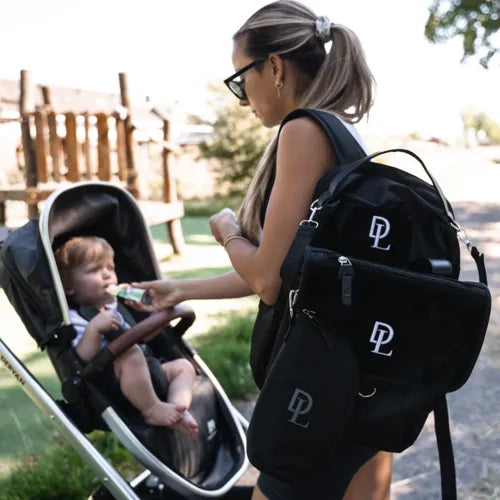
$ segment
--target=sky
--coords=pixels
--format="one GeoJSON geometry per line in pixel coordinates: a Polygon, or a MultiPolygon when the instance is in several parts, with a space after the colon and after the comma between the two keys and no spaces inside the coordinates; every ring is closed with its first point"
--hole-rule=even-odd
{"type": "MultiPolygon", "coordinates": [[[[205,115],[209,98],[207,83],[222,80],[234,72],[231,61],[232,35],[253,12],[268,2],[259,0],[180,0],[0,0],[0,79],[18,79],[20,69],[30,69],[35,83],[118,92],[118,72],[127,71],[132,99],[144,99],[148,94],[154,102],[176,103],[178,110],[205,115]]],[[[403,135],[416,132],[424,136],[435,136],[450,140],[462,136],[461,112],[468,107],[485,113],[500,123],[500,65],[497,59],[486,72],[475,59],[461,64],[461,41],[457,39],[438,45],[430,44],[423,35],[430,0],[304,0],[317,15],[326,15],[335,23],[343,24],[354,30],[363,44],[369,64],[377,81],[376,101],[367,124],[361,126],[378,135],[403,135]]]]}

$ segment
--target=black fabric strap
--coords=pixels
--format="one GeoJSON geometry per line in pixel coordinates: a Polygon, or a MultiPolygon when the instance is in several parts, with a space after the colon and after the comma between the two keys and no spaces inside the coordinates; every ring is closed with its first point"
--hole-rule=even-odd
{"type": "Polygon", "coordinates": [[[393,153],[397,152],[409,155],[418,161],[430,179],[432,184],[441,200],[442,201],[443,209],[449,220],[456,224],[452,211],[438,183],[427,168],[424,163],[416,154],[409,150],[399,148],[395,148],[374,153],[343,167],[341,171],[332,181],[328,190],[330,196],[322,196],[323,203],[328,199],[333,199],[340,188],[345,187],[345,181],[349,175],[355,171],[361,169],[366,164],[378,156],[389,153],[393,153]]]}
{"type": "Polygon", "coordinates": [[[53,332],[50,338],[46,341],[40,344],[40,346],[42,349],[47,346],[65,345],[71,342],[77,335],[75,330],[72,325],[61,325],[53,332]]]}
{"type": "Polygon", "coordinates": [[[117,301],[117,310],[123,317],[126,323],[131,327],[137,323],[137,322],[130,311],[121,301],[117,301]]]}
{"type": "Polygon", "coordinates": [[[280,275],[285,289],[290,290],[296,286],[296,282],[301,264],[302,264],[306,247],[310,244],[314,235],[315,227],[309,224],[301,224],[285,258],[280,271],[280,275]]]}
{"type": "Polygon", "coordinates": [[[449,418],[447,404],[445,395],[439,397],[434,408],[435,428],[435,432],[437,443],[439,456],[441,477],[442,500],[457,500],[455,468],[453,450],[449,425],[449,418]]]}
{"type": "MultiPolygon", "coordinates": [[[[289,121],[297,118],[306,116],[313,119],[321,127],[328,137],[336,155],[337,164],[342,165],[366,158],[366,153],[358,142],[349,131],[339,118],[332,114],[327,112],[314,109],[305,108],[295,110],[284,118],[280,130],[289,121]]],[[[314,226],[310,224],[301,224],[298,230],[281,268],[280,273],[285,289],[289,290],[293,288],[295,284],[306,247],[310,244],[314,235],[314,226]]]]}
{"type": "Polygon", "coordinates": [[[484,261],[484,254],[479,252],[478,248],[474,246],[469,250],[476,264],[478,270],[479,280],[482,283],[487,286],[488,285],[487,280],[487,276],[484,261]]]}

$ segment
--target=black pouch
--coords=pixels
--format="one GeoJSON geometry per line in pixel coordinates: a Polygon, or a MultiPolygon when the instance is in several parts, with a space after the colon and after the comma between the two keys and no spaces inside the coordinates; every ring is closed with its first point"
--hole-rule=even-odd
{"type": "Polygon", "coordinates": [[[346,340],[322,328],[311,311],[301,310],[296,313],[287,336],[268,374],[256,404],[247,434],[249,459],[258,469],[286,482],[296,483],[310,480],[332,462],[336,442],[347,421],[359,383],[359,373],[356,359],[346,340]]]}
{"type": "Polygon", "coordinates": [[[298,309],[314,309],[321,325],[334,326],[336,334],[345,339],[354,352],[359,364],[360,376],[360,388],[344,435],[351,443],[396,452],[404,450],[414,442],[437,398],[462,386],[469,376],[480,351],[488,323],[491,302],[488,288],[483,283],[463,282],[450,278],[405,270],[344,256],[336,252],[321,248],[307,247],[296,303],[298,309]]]}

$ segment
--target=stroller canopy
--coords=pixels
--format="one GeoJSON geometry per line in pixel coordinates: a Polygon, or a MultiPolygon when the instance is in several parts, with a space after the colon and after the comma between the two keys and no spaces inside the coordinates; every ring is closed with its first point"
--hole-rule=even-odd
{"type": "Polygon", "coordinates": [[[40,220],[31,220],[26,225],[10,234],[2,249],[2,257],[4,268],[2,275],[2,287],[31,335],[42,349],[56,335],[62,323],[69,324],[67,303],[54,259],[53,250],[75,235],[95,235],[106,239],[115,250],[115,262],[119,282],[125,282],[157,279],[160,274],[147,226],[137,204],[130,194],[121,188],[108,183],[98,182],[83,182],[53,193],[48,199],[40,220]]]}

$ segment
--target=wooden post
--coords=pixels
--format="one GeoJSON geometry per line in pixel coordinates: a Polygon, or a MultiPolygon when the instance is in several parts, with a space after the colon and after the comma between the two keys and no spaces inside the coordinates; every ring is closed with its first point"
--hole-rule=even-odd
{"type": "MultiPolygon", "coordinates": [[[[163,198],[165,203],[172,203],[177,201],[177,192],[174,177],[171,166],[171,154],[168,148],[164,146],[162,149],[162,162],[164,183],[163,198]]],[[[174,253],[181,254],[184,248],[184,241],[181,223],[179,218],[167,221],[167,228],[174,253]]],[[[168,144],[170,140],[170,125],[169,120],[163,119],[163,140],[168,144]]]]}
{"type": "Polygon", "coordinates": [[[108,116],[104,113],[98,113],[96,116],[97,120],[98,142],[97,146],[98,158],[98,179],[104,181],[108,181],[111,179],[110,156],[110,152],[108,132],[109,131],[108,124],[108,116]]]}
{"type": "Polygon", "coordinates": [[[92,168],[90,152],[90,148],[89,125],[89,113],[85,111],[83,115],[84,117],[84,126],[85,136],[83,144],[83,154],[85,165],[86,179],[91,181],[92,177],[92,168]]]}
{"type": "Polygon", "coordinates": [[[72,182],[76,182],[79,180],[78,151],[76,116],[74,112],[65,112],[66,136],[65,146],[66,152],[67,169],[66,180],[72,182]]]}
{"type": "Polygon", "coordinates": [[[37,173],[38,182],[48,183],[48,178],[46,154],[45,127],[45,113],[39,109],[34,112],[35,130],[36,128],[35,146],[37,173]]]}
{"type": "Polygon", "coordinates": [[[60,156],[62,149],[61,140],[57,132],[57,123],[56,114],[52,107],[52,102],[50,88],[46,86],[42,86],[42,92],[44,104],[47,110],[47,120],[49,135],[49,147],[52,163],[52,177],[55,182],[59,182],[61,180],[60,171],[61,162],[60,161],[60,156]]]}
{"type": "Polygon", "coordinates": [[[116,137],[116,150],[117,154],[118,174],[120,181],[126,181],[127,177],[127,159],[126,148],[125,127],[124,120],[120,116],[119,112],[115,112],[114,115],[115,119],[116,137]]]}
{"type": "Polygon", "coordinates": [[[126,73],[119,73],[119,78],[121,101],[122,106],[127,109],[127,115],[124,120],[125,134],[125,143],[127,166],[127,177],[126,181],[128,190],[134,197],[139,198],[140,195],[138,185],[137,173],[135,165],[134,154],[133,125],[131,119],[131,115],[130,102],[128,88],[128,82],[126,73]]]}
{"type": "MultiPolygon", "coordinates": [[[[38,182],[36,166],[36,160],[33,141],[31,136],[30,123],[30,114],[34,109],[34,99],[30,73],[26,70],[21,70],[20,75],[20,107],[21,129],[25,166],[26,184],[27,188],[36,188],[38,182]]],[[[38,217],[38,208],[36,204],[30,204],[28,201],[28,215],[29,219],[38,217]]]]}

